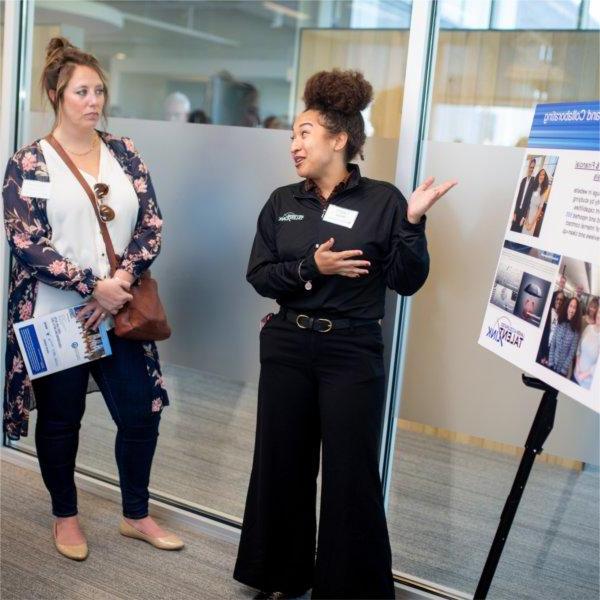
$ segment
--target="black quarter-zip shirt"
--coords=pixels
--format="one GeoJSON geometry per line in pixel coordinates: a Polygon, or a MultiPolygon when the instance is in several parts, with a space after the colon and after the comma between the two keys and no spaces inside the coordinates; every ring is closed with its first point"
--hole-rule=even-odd
{"type": "Polygon", "coordinates": [[[352,228],[322,220],[325,212],[314,190],[307,190],[303,182],[281,187],[273,192],[260,213],[246,278],[261,295],[275,299],[283,307],[313,316],[333,318],[379,319],[384,316],[386,286],[403,295],[412,295],[425,283],[429,269],[429,258],[425,233],[425,217],[417,224],[412,224],[406,219],[407,202],[399,190],[389,183],[362,177],[356,164],[347,166],[351,173],[347,186],[333,197],[329,204],[358,212],[352,228]],[[362,250],[364,254],[355,259],[370,261],[369,274],[354,278],[337,275],[322,275],[313,258],[318,245],[334,237],[333,251],[362,250]],[[313,287],[305,285],[305,280],[310,280],[313,287]]]}

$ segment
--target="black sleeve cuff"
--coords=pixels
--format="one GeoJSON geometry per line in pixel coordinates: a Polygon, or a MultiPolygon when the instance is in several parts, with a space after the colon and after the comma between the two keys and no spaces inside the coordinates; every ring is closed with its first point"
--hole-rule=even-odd
{"type": "Polygon", "coordinates": [[[425,227],[426,219],[427,219],[426,215],[423,215],[418,223],[414,224],[409,221],[406,215],[402,218],[403,228],[413,231],[418,232],[424,231],[425,227]]]}
{"type": "Polygon", "coordinates": [[[314,258],[314,253],[304,259],[300,268],[300,275],[303,281],[308,281],[317,278],[320,274],[314,258]]]}

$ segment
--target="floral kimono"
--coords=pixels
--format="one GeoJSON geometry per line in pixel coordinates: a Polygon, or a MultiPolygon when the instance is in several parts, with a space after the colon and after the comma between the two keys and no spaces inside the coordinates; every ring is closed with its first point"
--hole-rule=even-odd
{"type": "MultiPolygon", "coordinates": [[[[52,232],[47,216],[45,199],[25,196],[21,193],[23,181],[29,179],[44,182],[50,181],[42,149],[39,140],[19,150],[9,161],[3,185],[4,215],[5,227],[13,258],[9,286],[7,346],[6,351],[6,375],[4,395],[4,430],[10,439],[16,440],[27,435],[29,411],[35,408],[34,392],[19,349],[13,324],[33,317],[39,281],[64,290],[76,290],[84,299],[90,295],[98,279],[89,268],[82,268],[57,252],[51,242],[52,232]]],[[[120,267],[137,278],[149,267],[160,251],[162,222],[148,170],[130,139],[116,137],[104,132],[98,132],[101,138],[134,186],[139,202],[138,218],[132,238],[120,261],[120,267]]],[[[157,412],[169,403],[162,377],[156,345],[152,342],[143,343],[148,377],[152,379],[154,392],[149,411],[157,412]]]]}

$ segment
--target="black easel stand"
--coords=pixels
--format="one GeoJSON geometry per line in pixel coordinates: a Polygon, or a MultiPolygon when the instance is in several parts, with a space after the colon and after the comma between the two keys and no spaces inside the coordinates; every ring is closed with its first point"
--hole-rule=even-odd
{"type": "Polygon", "coordinates": [[[543,451],[542,447],[553,427],[557,403],[557,390],[538,379],[522,375],[523,382],[526,386],[545,391],[542,398],[525,444],[525,451],[523,455],[512,487],[501,515],[499,525],[491,547],[475,593],[474,600],[482,600],[486,598],[523,493],[525,487],[536,456],[543,451]]]}

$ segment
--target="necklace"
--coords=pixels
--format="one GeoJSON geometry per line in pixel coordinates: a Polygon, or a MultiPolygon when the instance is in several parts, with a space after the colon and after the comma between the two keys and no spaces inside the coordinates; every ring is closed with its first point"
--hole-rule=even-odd
{"type": "Polygon", "coordinates": [[[89,149],[84,152],[79,153],[79,152],[72,151],[71,149],[65,147],[65,148],[69,153],[70,154],[77,156],[84,156],[90,153],[94,150],[98,143],[99,138],[96,134],[89,149]]]}

